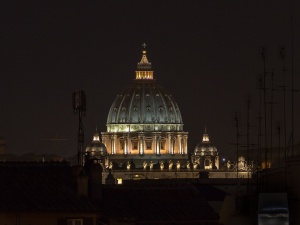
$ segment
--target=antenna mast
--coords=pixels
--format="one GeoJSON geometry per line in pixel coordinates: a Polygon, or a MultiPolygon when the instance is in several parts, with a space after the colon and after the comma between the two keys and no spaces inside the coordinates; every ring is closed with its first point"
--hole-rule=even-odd
{"type": "Polygon", "coordinates": [[[292,94],[291,98],[292,102],[292,124],[291,128],[292,128],[291,134],[292,146],[292,157],[294,153],[294,90],[295,92],[294,87],[294,37],[293,14],[293,0],[291,0],[291,68],[291,88],[292,94]]]}
{"type": "Polygon", "coordinates": [[[250,98],[250,94],[247,98],[247,141],[246,139],[247,143],[247,161],[246,159],[248,170],[248,187],[249,185],[249,173],[250,157],[250,143],[249,139],[250,131],[250,101],[251,103],[250,98]]]}
{"type": "Polygon", "coordinates": [[[236,169],[237,173],[236,175],[238,180],[239,168],[238,169],[239,165],[239,131],[238,127],[239,128],[238,122],[237,111],[235,114],[236,130],[236,138],[237,138],[236,142],[237,140],[236,145],[236,161],[237,159],[236,165],[236,169]]]}
{"type": "Polygon", "coordinates": [[[283,83],[283,107],[284,119],[283,123],[284,137],[284,149],[286,152],[287,144],[287,140],[286,136],[287,132],[286,123],[286,85],[285,70],[286,72],[285,63],[285,49],[281,47],[280,54],[282,61],[282,65],[283,83]]]}
{"type": "Polygon", "coordinates": [[[270,101],[271,106],[269,107],[271,107],[270,112],[271,116],[270,114],[270,168],[271,166],[272,161],[273,145],[273,109],[274,99],[273,101],[274,97],[273,93],[274,91],[274,75],[273,70],[272,68],[271,79],[271,103],[270,101]]]}
{"type": "Polygon", "coordinates": [[[73,92],[72,97],[72,102],[74,113],[76,116],[78,114],[79,119],[78,138],[77,156],[78,160],[78,165],[83,165],[83,150],[84,136],[84,132],[82,120],[82,117],[85,116],[86,112],[86,96],[84,91],[81,90],[77,92],[73,92]]]}
{"type": "Polygon", "coordinates": [[[267,93],[266,92],[266,74],[267,76],[266,69],[266,63],[265,50],[266,49],[262,48],[262,52],[261,53],[263,61],[263,89],[264,107],[264,119],[265,143],[265,176],[266,174],[265,181],[266,187],[267,189],[267,185],[268,167],[268,146],[267,129],[267,116],[266,97],[267,93]]]}

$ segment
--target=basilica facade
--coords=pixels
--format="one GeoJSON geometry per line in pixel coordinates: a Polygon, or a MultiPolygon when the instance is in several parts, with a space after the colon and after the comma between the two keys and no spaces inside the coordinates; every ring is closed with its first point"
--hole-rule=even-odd
{"type": "Polygon", "coordinates": [[[202,174],[209,175],[210,178],[222,178],[249,177],[249,172],[240,170],[238,174],[234,169],[230,167],[220,170],[219,154],[217,149],[211,142],[206,127],[201,142],[195,147],[193,152],[188,153],[188,133],[183,130],[183,122],[179,107],[172,95],[164,88],[158,84],[154,78],[154,73],[151,62],[148,61],[145,46],[143,47],[141,60],[137,64],[137,68],[135,74],[135,78],[131,85],[117,95],[109,110],[106,124],[107,130],[100,134],[96,131],[92,141],[87,147],[84,153],[84,161],[89,162],[90,160],[100,163],[103,169],[103,177],[110,176],[115,177],[117,181],[131,179],[159,179],[182,178],[198,178],[202,174]]]}
{"type": "Polygon", "coordinates": [[[187,146],[188,133],[183,130],[183,123],[179,107],[171,94],[156,82],[152,68],[151,62],[148,61],[145,48],[143,49],[141,61],[137,64],[137,68],[134,80],[130,87],[126,88],[123,92],[119,93],[112,104],[108,114],[106,126],[108,131],[101,133],[103,143],[106,147],[110,162],[116,163],[120,166],[130,163],[137,167],[144,167],[148,165],[168,162],[186,164],[188,159],[187,146]]]}

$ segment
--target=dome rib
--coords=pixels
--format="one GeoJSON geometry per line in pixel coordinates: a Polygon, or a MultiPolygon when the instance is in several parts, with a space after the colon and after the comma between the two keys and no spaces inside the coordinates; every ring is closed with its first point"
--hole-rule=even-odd
{"type": "Polygon", "coordinates": [[[151,106],[152,112],[152,116],[151,120],[155,122],[156,123],[157,123],[156,106],[156,101],[154,91],[154,87],[150,86],[149,91],[151,93],[150,95],[152,107],[151,106]]]}
{"type": "Polygon", "coordinates": [[[169,119],[167,113],[167,104],[165,100],[162,95],[162,93],[160,93],[162,101],[163,107],[164,121],[164,123],[169,122],[169,119]]]}
{"type": "Polygon", "coordinates": [[[131,116],[134,109],[133,110],[133,106],[134,108],[133,103],[135,95],[135,89],[133,93],[131,96],[130,103],[129,102],[128,117],[131,122],[133,120],[132,116],[131,116]]]}

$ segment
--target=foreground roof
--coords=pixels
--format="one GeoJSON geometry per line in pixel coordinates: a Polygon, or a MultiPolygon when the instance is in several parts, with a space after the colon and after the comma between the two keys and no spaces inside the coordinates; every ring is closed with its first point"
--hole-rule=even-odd
{"type": "Polygon", "coordinates": [[[218,214],[214,211],[199,193],[197,189],[190,184],[185,182],[171,183],[160,180],[157,182],[154,180],[148,181],[144,180],[140,182],[138,181],[128,185],[110,187],[103,190],[104,212],[108,217],[115,217],[121,220],[135,220],[139,224],[150,224],[170,223],[174,222],[178,223],[206,221],[215,222],[216,225],[219,218],[218,214]]]}
{"type": "Polygon", "coordinates": [[[71,167],[68,163],[52,162],[7,162],[3,163],[0,163],[0,200],[0,211],[24,211],[28,212],[32,211],[39,212],[97,212],[98,210],[96,206],[86,197],[78,197],[73,188],[72,176],[71,171],[71,167]]]}

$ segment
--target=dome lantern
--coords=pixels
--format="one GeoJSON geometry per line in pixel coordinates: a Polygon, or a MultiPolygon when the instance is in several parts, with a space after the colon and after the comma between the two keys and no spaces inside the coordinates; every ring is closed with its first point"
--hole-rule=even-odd
{"type": "Polygon", "coordinates": [[[146,45],[147,44],[143,43],[142,57],[140,62],[138,63],[137,64],[136,79],[139,80],[144,79],[149,80],[153,80],[153,71],[150,69],[152,69],[151,62],[148,61],[146,54],[146,45]]]}
{"type": "Polygon", "coordinates": [[[202,142],[203,143],[210,143],[209,139],[209,135],[207,133],[207,129],[205,125],[205,131],[203,135],[202,142]]]}

